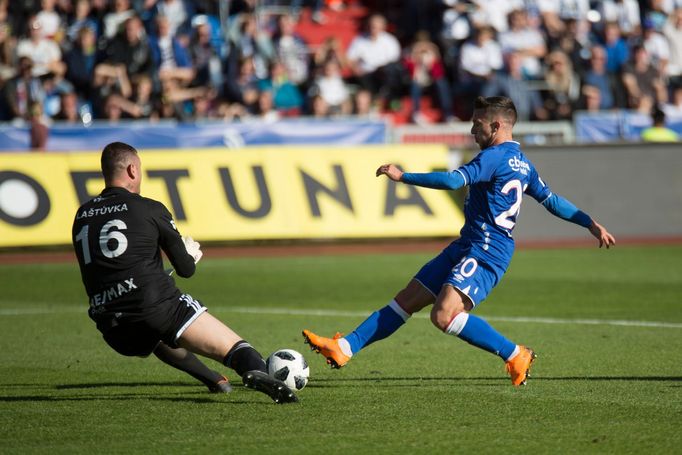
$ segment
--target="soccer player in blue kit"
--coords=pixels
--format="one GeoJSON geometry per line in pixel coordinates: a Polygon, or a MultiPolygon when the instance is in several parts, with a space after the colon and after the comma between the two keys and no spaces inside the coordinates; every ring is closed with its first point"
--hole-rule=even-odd
{"type": "Polygon", "coordinates": [[[464,207],[465,221],[459,237],[423,267],[408,284],[389,304],[372,314],[345,338],[338,334],[333,338],[321,337],[308,330],[303,331],[304,340],[314,350],[324,356],[333,368],[341,368],[365,346],[390,336],[414,313],[431,304],[431,322],[443,332],[460,338],[477,347],[499,356],[505,363],[514,386],[525,385],[531,365],[536,356],[533,350],[508,340],[483,319],[470,313],[489,293],[506,271],[514,250],[513,229],[516,223],[524,193],[532,197],[554,215],[584,227],[599,241],[599,247],[615,245],[615,238],[602,226],[567,200],[552,192],[539,176],[535,168],[512,138],[512,129],[517,117],[514,103],[507,97],[479,97],[475,102],[471,132],[481,151],[470,162],[451,172],[407,173],[392,164],[381,165],[376,172],[377,176],[385,175],[393,181],[435,189],[454,190],[467,185],[470,190],[464,207]]]}

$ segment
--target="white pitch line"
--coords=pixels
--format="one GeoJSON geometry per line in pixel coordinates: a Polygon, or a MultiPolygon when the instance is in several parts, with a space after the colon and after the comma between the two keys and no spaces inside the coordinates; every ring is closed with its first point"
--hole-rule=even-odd
{"type": "MultiPolygon", "coordinates": [[[[549,324],[578,325],[600,325],[630,327],[649,327],[682,329],[682,323],[650,321],[600,319],[584,319],[529,317],[518,317],[488,316],[482,315],[485,319],[495,322],[503,322],[549,324]]],[[[257,314],[329,317],[366,317],[370,313],[363,311],[348,311],[317,309],[280,308],[268,307],[239,307],[210,305],[208,310],[244,314],[257,314]]],[[[0,309],[0,316],[13,316],[70,313],[81,313],[86,314],[86,308],[20,308],[0,309]]],[[[412,316],[421,319],[425,319],[429,317],[425,312],[412,316]]]]}

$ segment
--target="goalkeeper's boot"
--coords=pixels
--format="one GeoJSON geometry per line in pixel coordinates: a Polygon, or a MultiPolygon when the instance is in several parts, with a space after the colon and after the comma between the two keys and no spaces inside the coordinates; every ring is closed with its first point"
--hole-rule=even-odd
{"type": "Polygon", "coordinates": [[[223,377],[217,383],[209,385],[208,388],[211,393],[229,393],[233,390],[228,380],[225,376],[221,376],[223,377]]]}
{"type": "Polygon", "coordinates": [[[510,374],[513,386],[526,385],[526,381],[529,376],[531,366],[537,356],[533,350],[524,346],[519,345],[519,352],[510,360],[506,362],[506,371],[510,374]]]}
{"type": "Polygon", "coordinates": [[[276,403],[280,404],[289,403],[294,403],[299,401],[297,397],[292,390],[281,381],[273,378],[263,371],[253,370],[245,373],[242,378],[245,387],[253,389],[266,394],[276,403]]]}
{"type": "Polygon", "coordinates": [[[308,330],[303,330],[303,335],[305,343],[309,344],[312,350],[323,355],[326,359],[328,364],[337,369],[342,367],[349,361],[351,357],[343,353],[337,340],[342,336],[339,332],[332,339],[319,336],[308,330]]]}

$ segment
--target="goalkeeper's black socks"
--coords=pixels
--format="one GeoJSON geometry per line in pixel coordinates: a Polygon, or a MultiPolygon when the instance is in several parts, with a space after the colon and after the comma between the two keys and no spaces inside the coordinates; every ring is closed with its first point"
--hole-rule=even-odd
{"type": "Polygon", "coordinates": [[[240,340],[233,346],[223,360],[224,365],[236,371],[242,378],[247,371],[257,371],[266,372],[266,365],[261,355],[247,342],[243,340],[240,340]]]}

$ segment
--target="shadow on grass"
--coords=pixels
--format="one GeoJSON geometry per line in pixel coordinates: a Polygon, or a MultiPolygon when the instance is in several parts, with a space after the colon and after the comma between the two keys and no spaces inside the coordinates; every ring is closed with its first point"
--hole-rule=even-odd
{"type": "MultiPolygon", "coordinates": [[[[253,398],[258,397],[258,400],[231,400],[227,401],[219,398],[228,394],[214,394],[210,393],[200,385],[178,382],[95,382],[89,383],[59,384],[48,388],[61,391],[94,390],[96,394],[63,396],[55,395],[26,395],[0,396],[0,402],[59,402],[98,401],[102,400],[111,401],[131,401],[135,400],[175,402],[180,403],[235,405],[248,404],[271,405],[271,402],[261,401],[262,396],[249,390],[247,394],[254,393],[253,398]],[[174,392],[166,390],[157,394],[153,394],[146,391],[149,387],[163,387],[176,388],[181,387],[186,390],[174,392]],[[107,388],[139,389],[141,393],[103,391],[107,388]],[[188,393],[202,394],[206,396],[187,396],[188,393]],[[196,391],[188,391],[189,387],[196,391]]],[[[20,387],[29,388],[36,387],[36,384],[4,384],[3,387],[20,387]]],[[[244,390],[242,385],[236,385],[244,390]]]]}
{"type": "MultiPolygon", "coordinates": [[[[454,381],[458,382],[475,381],[502,381],[507,382],[508,378],[502,376],[488,377],[395,377],[370,376],[368,377],[338,378],[317,378],[311,381],[310,387],[314,387],[316,383],[357,382],[381,382],[385,381],[402,382],[437,381],[454,381]]],[[[651,382],[682,382],[682,376],[567,376],[559,377],[531,376],[528,380],[533,382],[540,381],[614,381],[651,382]]]]}
{"type": "MultiPolygon", "coordinates": [[[[198,404],[220,403],[223,404],[227,402],[206,398],[176,397],[164,397],[149,395],[109,395],[87,396],[52,396],[38,395],[8,396],[0,397],[0,402],[66,402],[70,401],[74,402],[83,401],[99,401],[103,400],[112,401],[128,401],[132,400],[157,401],[184,402],[198,404]]],[[[229,404],[249,403],[248,402],[229,402],[229,404]]]]}
{"type": "Polygon", "coordinates": [[[131,388],[155,386],[166,387],[172,387],[201,388],[201,385],[192,383],[182,382],[156,381],[158,382],[97,382],[85,383],[63,384],[57,384],[54,388],[58,390],[85,389],[97,388],[116,387],[131,388]]]}

